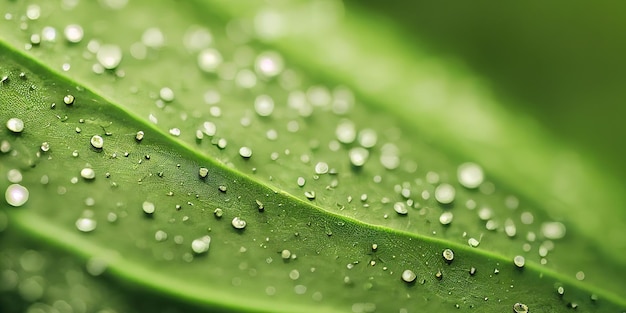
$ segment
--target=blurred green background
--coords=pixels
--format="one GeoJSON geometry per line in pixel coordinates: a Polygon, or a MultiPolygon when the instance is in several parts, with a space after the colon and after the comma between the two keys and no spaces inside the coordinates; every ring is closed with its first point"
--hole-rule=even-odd
{"type": "Polygon", "coordinates": [[[347,15],[352,7],[365,7],[391,19],[402,28],[407,39],[426,46],[430,52],[446,57],[456,59],[486,80],[491,86],[494,92],[510,110],[531,115],[563,141],[595,158],[599,166],[621,177],[626,177],[626,165],[624,161],[626,124],[626,2],[620,1],[470,1],[461,1],[345,0],[347,15]]]}

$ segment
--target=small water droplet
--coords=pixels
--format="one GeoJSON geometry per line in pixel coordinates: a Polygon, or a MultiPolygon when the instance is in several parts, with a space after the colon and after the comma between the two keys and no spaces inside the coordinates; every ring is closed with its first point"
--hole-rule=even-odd
{"type": "Polygon", "coordinates": [[[405,203],[403,202],[395,202],[393,206],[395,212],[401,215],[404,215],[408,214],[408,210],[405,203]]]}
{"type": "Polygon", "coordinates": [[[82,28],[80,25],[74,24],[70,24],[65,27],[64,32],[65,37],[68,42],[73,43],[79,43],[83,38],[84,33],[82,28]]]}
{"type": "Polygon", "coordinates": [[[314,200],[316,197],[316,193],[313,191],[306,191],[304,194],[306,198],[310,200],[314,200]]]}
{"type": "Polygon", "coordinates": [[[75,98],[72,94],[64,96],[63,101],[66,105],[73,105],[75,101],[75,98]]]}
{"type": "Polygon", "coordinates": [[[171,88],[167,87],[162,87],[159,92],[159,96],[161,99],[162,100],[166,102],[172,102],[175,98],[174,92],[171,88]]]}
{"type": "Polygon", "coordinates": [[[480,243],[477,239],[473,238],[469,238],[468,241],[468,245],[472,247],[477,247],[480,243]]]}
{"type": "Polygon", "coordinates": [[[208,169],[205,167],[200,167],[199,170],[199,176],[202,178],[206,178],[208,174],[208,169]]]}
{"type": "Polygon", "coordinates": [[[181,130],[178,128],[173,128],[169,129],[170,136],[171,135],[177,137],[179,137],[181,133],[181,130]]]}
{"type": "Polygon", "coordinates": [[[7,129],[8,129],[14,133],[21,133],[24,129],[24,123],[21,119],[17,118],[11,118],[7,121],[6,125],[7,129]]]}
{"type": "Polygon", "coordinates": [[[142,141],[144,137],[144,135],[145,135],[143,131],[138,131],[136,134],[135,139],[138,141],[142,141]]]}
{"type": "Polygon", "coordinates": [[[12,183],[16,184],[21,182],[23,178],[22,173],[17,169],[10,169],[7,173],[7,180],[12,183]]]}
{"type": "Polygon", "coordinates": [[[585,273],[582,271],[578,271],[575,276],[577,280],[581,281],[585,279],[585,273]]]}
{"type": "Polygon", "coordinates": [[[291,270],[289,274],[289,278],[293,280],[297,280],[300,276],[300,274],[298,270],[294,269],[295,270],[291,270]]]}
{"type": "Polygon", "coordinates": [[[367,128],[360,131],[358,137],[358,141],[361,146],[365,148],[371,148],[375,146],[377,142],[377,136],[378,138],[376,131],[372,129],[367,128]]]}
{"type": "Polygon", "coordinates": [[[157,230],[155,233],[155,240],[159,242],[163,242],[163,241],[167,240],[168,236],[168,235],[165,231],[161,230],[157,230]]]}
{"type": "Polygon", "coordinates": [[[122,51],[120,47],[116,45],[106,44],[99,47],[97,51],[96,57],[99,63],[106,69],[111,70],[116,68],[120,63],[122,59],[122,51]]]}
{"type": "Polygon", "coordinates": [[[165,42],[165,38],[163,34],[159,28],[155,27],[151,27],[151,28],[146,29],[142,35],[141,40],[141,41],[145,46],[153,48],[159,48],[163,46],[165,42]]]}
{"type": "Polygon", "coordinates": [[[297,183],[299,187],[303,187],[305,185],[306,181],[304,177],[298,177],[297,182],[297,183]]]}
{"type": "Polygon", "coordinates": [[[281,251],[281,258],[285,259],[286,260],[290,259],[291,255],[291,252],[288,250],[286,249],[281,251]]]}
{"type": "Polygon", "coordinates": [[[31,20],[38,20],[41,14],[41,9],[39,5],[35,4],[28,5],[26,13],[27,18],[31,20]]]}
{"type": "Polygon", "coordinates": [[[435,198],[439,203],[444,204],[449,204],[453,202],[455,198],[455,190],[453,186],[449,184],[445,183],[438,185],[435,190],[435,198]]]}
{"type": "Polygon", "coordinates": [[[90,142],[93,147],[97,149],[102,149],[104,141],[102,137],[98,135],[95,135],[91,137],[90,142]]]}
{"type": "Polygon", "coordinates": [[[251,157],[252,156],[252,152],[251,148],[247,147],[244,146],[239,149],[239,153],[242,158],[247,159],[251,157]]]}
{"type": "Polygon", "coordinates": [[[482,169],[478,164],[467,162],[469,163],[464,163],[459,166],[457,172],[457,177],[460,184],[465,187],[470,189],[474,189],[479,187],[482,183],[484,179],[484,174],[482,169]]]}
{"type": "Polygon", "coordinates": [[[200,254],[208,252],[210,245],[211,241],[211,237],[207,235],[204,236],[196,239],[192,241],[191,246],[193,252],[197,254],[200,254]]]}
{"type": "Polygon", "coordinates": [[[476,272],[476,268],[475,267],[471,267],[469,271],[469,274],[473,276],[473,274],[474,276],[476,272]]]}
{"type": "Polygon", "coordinates": [[[231,222],[232,226],[236,229],[243,229],[245,228],[247,224],[245,220],[244,220],[239,217],[234,217],[231,222]]]}
{"type": "Polygon", "coordinates": [[[513,307],[513,309],[514,313],[528,313],[529,311],[529,310],[528,306],[522,303],[515,303],[513,307]]]}
{"type": "Polygon", "coordinates": [[[142,209],[145,213],[150,215],[154,213],[155,211],[155,207],[154,203],[148,201],[144,201],[142,205],[142,209]]]}
{"type": "Polygon", "coordinates": [[[17,184],[11,184],[6,190],[5,195],[5,199],[8,204],[15,207],[19,207],[23,205],[28,201],[29,197],[29,192],[27,188],[21,185],[17,184]]]}
{"type": "Polygon", "coordinates": [[[220,208],[216,208],[214,211],[214,213],[215,217],[220,218],[223,216],[223,210],[220,208]]]}
{"type": "Polygon", "coordinates": [[[452,222],[453,218],[453,213],[451,212],[444,212],[440,215],[439,220],[442,225],[448,225],[452,222]]]}
{"type": "Polygon", "coordinates": [[[90,232],[95,230],[97,225],[97,222],[93,219],[89,217],[82,217],[78,219],[77,220],[75,224],[75,225],[78,230],[82,232],[90,232]]]}
{"type": "Polygon", "coordinates": [[[91,168],[83,168],[80,173],[81,177],[82,177],[87,180],[93,180],[95,177],[95,171],[91,168]]]}
{"type": "Polygon", "coordinates": [[[454,257],[454,252],[450,249],[445,249],[442,254],[444,259],[447,261],[445,262],[451,263],[453,261],[454,257]]]}
{"type": "Polygon", "coordinates": [[[522,256],[518,255],[514,257],[514,264],[519,268],[523,268],[525,264],[525,258],[522,256]]]}
{"type": "Polygon", "coordinates": [[[487,207],[483,207],[478,211],[478,215],[481,220],[485,221],[490,220],[493,216],[493,211],[491,208],[487,207]]]}
{"type": "Polygon", "coordinates": [[[280,54],[273,51],[267,51],[258,55],[255,61],[255,70],[260,74],[268,78],[273,77],[279,75],[283,71],[284,67],[284,62],[280,54]]]}
{"type": "Polygon", "coordinates": [[[514,237],[516,234],[516,228],[515,224],[512,219],[508,218],[507,218],[504,223],[504,228],[506,235],[510,237],[514,237]]]}
{"type": "Polygon", "coordinates": [[[414,283],[417,277],[415,273],[411,270],[407,269],[405,270],[404,270],[401,276],[402,280],[408,283],[414,283]]]}
{"type": "Polygon", "coordinates": [[[389,143],[385,143],[381,148],[381,152],[380,161],[382,166],[389,170],[395,169],[399,166],[400,162],[399,155],[399,150],[395,144],[389,143]]]}

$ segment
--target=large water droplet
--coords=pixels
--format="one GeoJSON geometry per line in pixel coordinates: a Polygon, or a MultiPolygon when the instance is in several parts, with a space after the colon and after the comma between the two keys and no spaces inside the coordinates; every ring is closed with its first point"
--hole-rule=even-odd
{"type": "Polygon", "coordinates": [[[21,133],[24,129],[24,123],[21,119],[17,118],[11,118],[7,121],[6,125],[7,129],[15,133],[21,133]]]}
{"type": "Polygon", "coordinates": [[[363,166],[367,160],[369,156],[369,151],[366,149],[362,147],[355,147],[349,150],[349,158],[352,165],[358,167],[363,166]]]}
{"type": "Polygon", "coordinates": [[[376,131],[372,129],[367,128],[360,131],[358,137],[358,141],[361,146],[365,148],[371,148],[375,146],[377,142],[377,135],[376,131]]]}
{"type": "Polygon", "coordinates": [[[453,261],[454,257],[454,252],[450,249],[445,249],[442,254],[444,259],[449,263],[453,261]]]}
{"type": "Polygon", "coordinates": [[[518,255],[514,257],[514,264],[519,268],[523,268],[525,264],[525,258],[522,256],[518,255]]]}
{"type": "Polygon", "coordinates": [[[356,138],[357,133],[355,127],[354,123],[348,120],[342,120],[336,129],[336,136],[339,142],[346,144],[349,144],[353,142],[356,138]]]}
{"type": "Polygon", "coordinates": [[[408,283],[412,283],[416,280],[417,276],[416,275],[412,270],[407,269],[405,270],[404,270],[401,276],[402,280],[408,283]]]}
{"type": "Polygon", "coordinates": [[[401,215],[405,215],[408,214],[408,211],[405,203],[403,202],[395,202],[393,206],[394,210],[397,213],[401,215]]]}
{"type": "Polygon", "coordinates": [[[566,228],[564,224],[559,222],[547,222],[542,224],[541,231],[544,236],[545,237],[549,239],[560,239],[564,237],[566,232],[566,228]]]}
{"type": "Polygon", "coordinates": [[[66,26],[64,30],[64,34],[67,41],[71,43],[79,43],[83,38],[84,33],[82,27],[79,25],[75,24],[71,24],[67,26],[66,26]]]}
{"type": "Polygon", "coordinates": [[[318,162],[315,166],[315,173],[319,175],[328,173],[329,167],[327,163],[325,162],[318,162]]]}
{"type": "Polygon", "coordinates": [[[452,222],[453,218],[453,213],[451,212],[443,212],[440,216],[439,220],[442,225],[448,225],[452,222]]]}
{"type": "Polygon", "coordinates": [[[93,180],[95,177],[95,171],[91,168],[83,168],[80,173],[81,177],[82,177],[87,180],[93,180]]]}
{"type": "Polygon", "coordinates": [[[193,252],[197,254],[200,254],[208,252],[210,245],[211,240],[210,236],[207,235],[200,238],[198,238],[192,241],[191,246],[193,252]]]}
{"type": "Polygon", "coordinates": [[[153,214],[155,211],[155,207],[154,203],[146,201],[142,203],[142,210],[147,214],[153,214]]]}
{"type": "Polygon", "coordinates": [[[95,135],[91,137],[90,142],[93,147],[97,149],[102,149],[104,141],[102,137],[98,135],[95,135]]]}
{"type": "Polygon", "coordinates": [[[106,69],[112,70],[116,68],[120,63],[122,59],[122,51],[120,47],[116,45],[107,44],[100,46],[96,55],[98,62],[106,69]]]}
{"type": "Polygon", "coordinates": [[[219,51],[212,48],[208,48],[201,51],[198,55],[197,61],[199,69],[205,72],[210,73],[214,73],[218,68],[221,64],[223,59],[219,51]]]}
{"type": "Polygon", "coordinates": [[[273,113],[274,107],[274,102],[272,98],[270,96],[266,95],[260,95],[255,99],[254,106],[255,110],[258,115],[261,116],[269,116],[273,113]]]}
{"type": "Polygon", "coordinates": [[[15,207],[19,207],[25,204],[28,200],[29,196],[29,192],[27,188],[21,185],[17,184],[11,184],[6,190],[5,195],[5,199],[8,204],[15,207]]]}
{"type": "Polygon", "coordinates": [[[467,188],[473,189],[479,187],[482,183],[484,179],[484,174],[482,168],[478,165],[474,163],[468,163],[464,163],[459,166],[457,171],[457,175],[459,183],[463,186],[467,188]]]}
{"type": "Polygon", "coordinates": [[[279,74],[283,71],[284,66],[284,62],[280,54],[272,51],[268,51],[262,53],[257,56],[255,63],[255,68],[258,73],[266,77],[273,77],[279,74]]]}
{"type": "Polygon", "coordinates": [[[453,202],[455,198],[455,190],[453,186],[449,184],[444,183],[439,185],[438,185],[435,190],[435,198],[439,203],[444,204],[449,204],[453,202]]]}
{"type": "Polygon", "coordinates": [[[251,148],[247,147],[244,146],[239,149],[239,153],[242,158],[247,159],[251,157],[252,156],[252,152],[251,148]]]}
{"type": "Polygon", "coordinates": [[[75,224],[75,225],[78,230],[82,232],[90,232],[95,230],[97,225],[97,223],[94,219],[87,217],[83,217],[78,219],[77,220],[75,224]]]}
{"type": "Polygon", "coordinates": [[[231,222],[232,226],[236,229],[243,229],[245,228],[247,224],[245,220],[244,220],[239,217],[234,217],[231,222]]]}

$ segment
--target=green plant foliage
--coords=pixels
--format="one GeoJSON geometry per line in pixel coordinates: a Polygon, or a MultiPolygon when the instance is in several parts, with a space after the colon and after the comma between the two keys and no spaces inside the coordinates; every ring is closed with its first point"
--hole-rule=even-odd
{"type": "Polygon", "coordinates": [[[375,32],[360,19],[341,19],[341,7],[333,2],[294,3],[284,7],[261,7],[255,2],[223,2],[171,3],[144,1],[121,1],[42,3],[34,4],[10,2],[0,26],[0,123],[0,178],[0,189],[7,192],[0,213],[1,268],[0,301],[12,310],[96,312],[156,311],[335,312],[400,312],[464,310],[491,312],[521,310],[524,304],[534,311],[557,312],[577,308],[587,311],[620,312],[625,306],[626,282],[614,279],[624,267],[624,256],[615,253],[622,230],[599,231],[623,225],[622,218],[609,219],[620,196],[608,200],[601,196],[616,194],[612,176],[596,172],[582,159],[564,157],[568,150],[502,110],[469,74],[433,57],[414,55],[380,27],[375,32]],[[398,58],[376,63],[368,53],[349,52],[378,42],[375,53],[394,53],[398,58]],[[564,166],[553,181],[541,181],[555,154],[564,166]],[[403,66],[428,65],[424,72],[408,72],[403,66]],[[596,185],[598,193],[569,194],[596,185]],[[605,218],[601,224],[590,220],[591,216],[605,218]],[[595,202],[597,210],[583,210],[595,202]],[[520,144],[503,145],[509,139],[520,144]]]}

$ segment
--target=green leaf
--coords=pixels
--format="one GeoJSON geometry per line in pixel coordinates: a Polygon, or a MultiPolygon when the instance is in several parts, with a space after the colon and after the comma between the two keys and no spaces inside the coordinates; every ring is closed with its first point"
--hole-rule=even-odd
{"type": "MultiPolygon", "coordinates": [[[[17,306],[53,305],[60,298],[69,304],[76,294],[50,288],[63,278],[49,270],[60,267],[52,255],[71,255],[87,261],[85,285],[101,291],[96,298],[81,297],[90,310],[127,310],[136,300],[133,293],[116,291],[138,289],[150,299],[166,294],[185,311],[209,309],[236,311],[296,312],[445,311],[453,308],[503,311],[521,301],[535,310],[558,311],[577,306],[584,310],[615,312],[624,308],[625,282],[616,279],[624,265],[620,239],[622,221],[611,205],[624,199],[610,174],[594,173],[584,158],[567,159],[554,181],[543,181],[549,164],[570,151],[503,111],[470,75],[435,57],[413,53],[385,27],[366,26],[364,11],[342,20],[334,3],[291,4],[286,8],[258,8],[255,1],[236,11],[230,2],[180,3],[171,11],[170,4],[136,1],[119,10],[104,10],[101,17],[86,13],[102,10],[99,3],[82,3],[64,10],[51,3],[40,3],[40,17],[20,18],[34,7],[11,2],[1,26],[0,73],[4,78],[0,90],[1,122],[18,117],[26,126],[20,134],[2,128],[1,188],[11,191],[18,182],[31,192],[27,203],[16,209],[3,202],[0,222],[8,217],[10,230],[3,234],[37,249],[46,266],[29,266],[33,253],[9,243],[2,267],[4,289],[22,296],[17,306]],[[27,45],[27,55],[18,50],[35,35],[75,23],[83,27],[86,38],[70,44],[58,33],[56,40],[27,45]],[[478,162],[486,169],[486,180],[477,188],[464,188],[456,173],[467,160],[478,162]],[[284,52],[286,67],[276,78],[254,66],[260,55],[270,55],[275,62],[284,58],[267,45],[284,52]],[[215,74],[198,68],[198,58],[210,45],[224,58],[215,74]],[[114,70],[102,70],[104,44],[122,47],[123,59],[114,70]],[[282,20],[279,37],[262,23],[282,20]],[[407,284],[400,277],[406,269],[417,274],[416,282],[407,284]],[[545,227],[566,227],[566,235],[551,234],[545,227]],[[105,140],[101,150],[89,142],[96,134],[105,140]],[[232,227],[235,216],[248,222],[243,230],[232,227]],[[441,255],[448,247],[456,253],[449,263],[441,255]],[[525,257],[523,269],[513,264],[515,256],[525,257]],[[429,65],[423,72],[405,70],[418,65],[429,65]],[[339,49],[369,50],[373,54],[345,52],[339,49]],[[272,98],[273,110],[257,103],[272,98]],[[397,57],[374,62],[374,54],[397,57]],[[376,144],[367,144],[366,135],[376,134],[376,144]],[[86,167],[95,170],[95,179],[82,172],[86,167]],[[478,247],[467,246],[471,237],[480,242],[478,247]],[[109,304],[101,294],[114,296],[109,304]],[[257,35],[250,28],[257,22],[257,35]],[[584,210],[593,203],[597,210],[584,210]]],[[[81,263],[71,257],[67,267],[76,272],[81,263]]],[[[162,308],[146,299],[146,308],[162,308]]]]}

